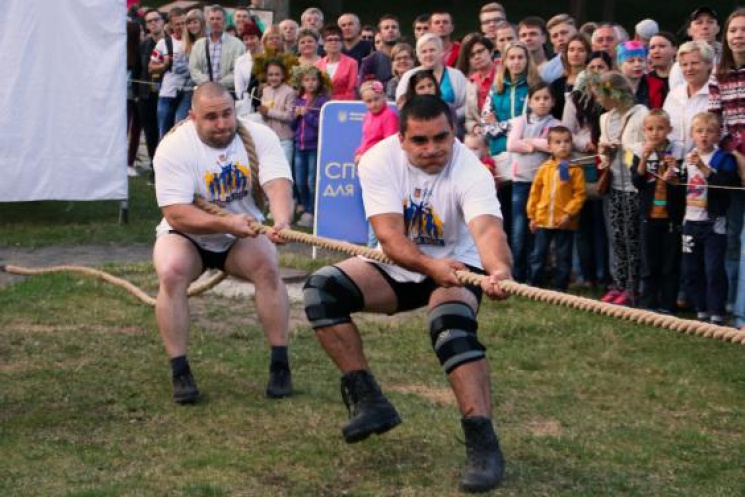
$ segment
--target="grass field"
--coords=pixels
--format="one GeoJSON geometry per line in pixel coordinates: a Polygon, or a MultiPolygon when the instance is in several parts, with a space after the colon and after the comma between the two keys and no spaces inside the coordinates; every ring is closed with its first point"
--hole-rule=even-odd
{"type": "MultiPolygon", "coordinates": [[[[170,373],[151,310],[113,287],[67,274],[29,278],[0,292],[0,496],[59,495],[79,496],[160,495],[213,496],[337,495],[402,496],[454,495],[464,452],[455,402],[430,347],[422,312],[392,318],[363,315],[359,321],[373,370],[405,421],[389,434],[351,447],[343,442],[339,430],[347,415],[339,395],[339,375],[319,347],[298,303],[292,307],[292,358],[297,396],[277,402],[263,398],[268,366],[268,349],[258,328],[252,301],[206,296],[193,300],[191,362],[206,401],[186,408],[171,403],[170,373]]],[[[480,337],[487,346],[492,371],[495,417],[509,467],[499,495],[540,496],[656,495],[745,496],[745,351],[744,347],[639,326],[514,298],[502,304],[485,303],[480,314],[480,337]]],[[[0,206],[0,246],[148,242],[159,215],[143,179],[133,183],[133,216],[129,226],[116,225],[116,204],[44,203],[0,206]]],[[[150,264],[110,265],[107,269],[156,293],[150,264]]],[[[295,254],[283,254],[282,263],[310,270],[318,264],[295,254]]]]}
{"type": "MultiPolygon", "coordinates": [[[[210,495],[453,495],[464,452],[458,414],[444,377],[431,350],[421,312],[394,318],[361,317],[362,330],[373,369],[402,415],[405,424],[385,436],[353,446],[344,445],[338,429],[347,416],[339,395],[338,375],[317,344],[297,304],[293,309],[292,358],[297,396],[278,402],[263,398],[269,357],[250,302],[206,296],[193,301],[192,364],[207,401],[194,407],[172,405],[168,367],[150,310],[110,286],[63,275],[30,278],[0,293],[0,495],[210,495]]],[[[709,495],[732,496],[745,494],[745,416],[745,372],[742,347],[636,326],[514,299],[505,303],[484,305],[480,317],[480,335],[490,351],[496,419],[509,466],[500,495],[709,495]]],[[[154,291],[149,264],[108,268],[154,291]]]]}

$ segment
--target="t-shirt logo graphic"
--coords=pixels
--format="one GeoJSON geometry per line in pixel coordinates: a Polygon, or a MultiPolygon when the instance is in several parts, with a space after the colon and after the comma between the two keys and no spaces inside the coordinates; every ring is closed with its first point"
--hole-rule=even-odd
{"type": "Polygon", "coordinates": [[[404,204],[404,219],[407,236],[415,243],[419,245],[426,245],[445,246],[443,231],[443,222],[435,212],[427,199],[419,201],[419,188],[415,193],[416,200],[410,197],[404,204]]]}
{"type": "Polygon", "coordinates": [[[239,200],[245,197],[249,194],[251,182],[251,175],[250,170],[246,165],[231,162],[220,166],[220,172],[209,171],[205,175],[205,184],[210,197],[210,202],[219,205],[224,205],[235,200],[239,200]]]}

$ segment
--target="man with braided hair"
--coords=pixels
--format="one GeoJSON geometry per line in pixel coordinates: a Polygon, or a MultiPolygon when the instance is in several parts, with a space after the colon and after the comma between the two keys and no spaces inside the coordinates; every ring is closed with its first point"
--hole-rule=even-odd
{"type": "Polygon", "coordinates": [[[165,136],[158,149],[154,161],[157,200],[164,217],[158,228],[153,258],[160,285],[156,305],[156,320],[172,367],[174,401],[178,403],[195,403],[200,395],[186,357],[189,325],[188,286],[207,268],[216,268],[254,283],[257,314],[272,349],[267,396],[274,398],[289,396],[292,390],[288,353],[289,301],[287,291],[280,278],[275,244],[283,243],[277,232],[290,226],[292,209],[290,169],[276,134],[264,125],[236,120],[233,97],[218,83],[210,82],[200,85],[194,93],[190,118],[165,136]],[[258,236],[252,227],[254,221],[263,221],[261,205],[266,196],[275,224],[268,236],[258,236]],[[230,215],[222,217],[206,213],[192,204],[196,195],[229,211],[230,215]]]}
{"type": "Polygon", "coordinates": [[[383,264],[360,258],[354,258],[320,269],[310,277],[304,288],[306,313],[322,346],[342,373],[342,396],[350,411],[351,418],[341,431],[348,444],[366,439],[373,433],[382,434],[402,422],[396,409],[383,395],[371,372],[365,356],[359,331],[349,315],[358,311],[392,314],[427,306],[430,336],[434,350],[447,375],[461,411],[467,449],[466,466],[459,483],[464,491],[485,491],[496,486],[502,478],[504,462],[491,419],[491,395],[485,348],[478,340],[476,314],[483,293],[494,300],[508,297],[498,284],[511,276],[511,255],[502,226],[501,212],[492,178],[475,155],[455,139],[453,118],[449,106],[437,97],[424,95],[411,99],[400,111],[400,133],[383,140],[363,155],[358,169],[366,214],[379,241],[379,248],[398,265],[383,264]],[[456,271],[466,269],[486,275],[480,286],[464,286],[456,277],[456,271]]]}

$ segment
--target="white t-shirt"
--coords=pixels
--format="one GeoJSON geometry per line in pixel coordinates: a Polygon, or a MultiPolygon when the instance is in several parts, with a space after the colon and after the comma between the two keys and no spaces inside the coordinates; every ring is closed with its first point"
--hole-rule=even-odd
{"type": "MultiPolygon", "coordinates": [[[[433,258],[444,258],[449,257],[478,268],[482,268],[480,257],[468,227],[470,220],[482,215],[492,215],[501,219],[502,215],[492,176],[474,154],[457,140],[454,144],[452,157],[449,164],[438,174],[430,175],[411,165],[396,134],[380,142],[363,155],[359,167],[359,177],[362,189],[364,206],[368,218],[381,214],[394,213],[403,215],[408,238],[418,245],[421,252],[433,258]]],[[[393,265],[381,264],[382,268],[397,281],[422,281],[426,276],[393,265]]]]}
{"type": "MultiPolygon", "coordinates": [[[[694,165],[687,164],[688,184],[686,195],[686,203],[685,220],[694,221],[710,221],[707,208],[708,190],[708,183],[706,178],[702,172],[694,165]]],[[[710,164],[714,151],[708,154],[701,154],[700,157],[703,163],[710,164]]]]}
{"type": "MultiPolygon", "coordinates": [[[[190,76],[188,55],[184,53],[184,45],[183,40],[178,40],[172,37],[173,47],[173,59],[169,70],[164,74],[159,96],[164,97],[176,97],[178,90],[182,90],[189,82],[190,76]]],[[[156,45],[151,55],[151,60],[158,63],[163,63],[164,59],[168,54],[165,38],[162,38],[156,45]]]]}
{"type": "MultiPolygon", "coordinates": [[[[251,191],[252,181],[248,155],[238,134],[228,146],[222,149],[215,149],[203,143],[199,138],[193,121],[189,120],[164,137],[157,150],[153,162],[156,180],[156,196],[159,207],[180,204],[192,204],[195,195],[199,195],[208,201],[234,213],[251,215],[259,221],[263,221],[263,215],[255,204],[251,191]]],[[[271,129],[262,124],[241,120],[253,137],[259,162],[259,181],[261,185],[278,178],[292,179],[290,168],[277,136],[271,129]]],[[[218,252],[227,250],[236,239],[232,234],[211,234],[201,235],[185,233],[204,249],[218,252]]],[[[158,236],[165,234],[172,229],[164,218],[155,230],[158,236]]]]}

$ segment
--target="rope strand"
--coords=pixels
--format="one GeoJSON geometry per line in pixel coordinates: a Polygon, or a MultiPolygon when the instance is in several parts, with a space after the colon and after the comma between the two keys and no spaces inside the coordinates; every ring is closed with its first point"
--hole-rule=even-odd
{"type": "MultiPolygon", "coordinates": [[[[645,325],[672,330],[680,333],[715,339],[736,344],[745,345],[745,332],[732,328],[694,321],[637,309],[610,304],[579,296],[533,287],[509,280],[499,282],[499,287],[509,294],[537,301],[599,314],[645,325]]],[[[0,270],[7,273],[27,276],[71,271],[95,277],[123,288],[143,302],[151,306],[155,304],[155,299],[131,283],[102,271],[80,266],[57,266],[45,268],[27,268],[19,266],[6,265],[0,266],[0,270]]],[[[395,263],[381,251],[344,242],[320,237],[284,228],[278,235],[286,241],[303,243],[356,256],[362,256],[383,263],[391,264],[395,263]]],[[[219,273],[203,284],[191,286],[189,296],[207,291],[226,277],[225,273],[219,273]]],[[[228,216],[229,212],[201,198],[195,198],[195,205],[209,213],[219,216],[228,216]]],[[[456,271],[456,275],[463,284],[480,285],[484,276],[467,271],[456,271]]],[[[261,234],[267,234],[272,228],[256,223],[256,231],[261,234]]]]}

